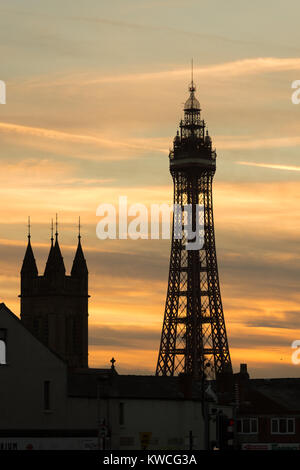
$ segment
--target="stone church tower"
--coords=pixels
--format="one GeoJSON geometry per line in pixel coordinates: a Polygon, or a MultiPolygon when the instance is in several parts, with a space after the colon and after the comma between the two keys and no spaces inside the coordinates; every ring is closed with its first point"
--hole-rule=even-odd
{"type": "Polygon", "coordinates": [[[34,335],[67,362],[70,368],[88,368],[88,271],[81,244],[81,237],[79,232],[77,249],[70,275],[66,275],[65,267],[58,240],[58,234],[56,228],[55,243],[52,235],[49,255],[43,275],[39,276],[31,244],[30,231],[28,235],[28,243],[21,271],[21,321],[34,335]]]}

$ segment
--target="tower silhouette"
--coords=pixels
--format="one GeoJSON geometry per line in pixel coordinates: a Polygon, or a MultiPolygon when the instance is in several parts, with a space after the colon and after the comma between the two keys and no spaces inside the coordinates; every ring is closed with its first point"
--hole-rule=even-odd
{"type": "Polygon", "coordinates": [[[227,338],[220,291],[215,243],[212,192],[212,182],[216,167],[216,152],[212,147],[212,142],[207,130],[205,122],[201,117],[200,103],[195,96],[195,88],[192,74],[192,80],[189,89],[190,95],[184,106],[184,117],[180,123],[180,129],[174,139],[173,149],[169,153],[170,169],[174,186],[174,202],[180,210],[174,211],[168,287],[156,375],[186,374],[196,378],[216,378],[223,373],[232,373],[232,368],[227,338]],[[188,235],[182,224],[184,210],[188,204],[191,208],[192,229],[196,231],[198,216],[202,227],[202,237],[204,241],[202,248],[196,249],[187,249],[188,235]],[[199,206],[203,211],[199,211],[199,206]]]}
{"type": "Polygon", "coordinates": [[[81,244],[81,237],[79,228],[77,251],[74,258],[71,275],[66,275],[65,267],[58,240],[57,221],[56,223],[55,241],[53,235],[53,222],[52,226],[51,245],[43,276],[39,275],[31,244],[30,223],[28,234],[28,243],[21,270],[21,321],[34,335],[67,362],[70,368],[88,368],[88,271],[81,244]]]}

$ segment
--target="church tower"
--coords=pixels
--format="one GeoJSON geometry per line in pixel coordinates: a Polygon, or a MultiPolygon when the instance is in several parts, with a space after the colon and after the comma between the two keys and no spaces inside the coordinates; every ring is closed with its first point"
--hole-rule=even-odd
{"type": "Polygon", "coordinates": [[[70,368],[88,368],[88,271],[81,244],[80,225],[79,226],[78,244],[70,275],[66,275],[65,267],[58,240],[57,223],[54,241],[52,227],[51,245],[43,276],[39,276],[31,244],[30,225],[28,236],[28,243],[21,271],[21,321],[35,336],[67,362],[70,368]]]}

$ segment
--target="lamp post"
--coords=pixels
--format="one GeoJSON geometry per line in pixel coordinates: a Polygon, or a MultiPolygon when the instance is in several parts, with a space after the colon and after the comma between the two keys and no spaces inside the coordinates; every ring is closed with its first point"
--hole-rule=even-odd
{"type": "Polygon", "coordinates": [[[207,450],[209,449],[209,415],[206,401],[205,392],[205,386],[206,378],[205,369],[211,367],[211,364],[212,363],[208,362],[204,365],[204,369],[201,380],[201,395],[202,415],[204,422],[204,449],[207,450]]]}

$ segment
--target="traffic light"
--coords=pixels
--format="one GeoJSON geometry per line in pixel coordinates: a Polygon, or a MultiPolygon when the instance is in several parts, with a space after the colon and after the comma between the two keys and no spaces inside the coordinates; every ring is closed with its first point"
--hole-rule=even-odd
{"type": "Polygon", "coordinates": [[[220,414],[219,416],[218,414],[217,427],[217,433],[219,445],[220,450],[228,450],[233,449],[234,429],[234,421],[232,418],[228,418],[226,415],[220,414]]]}

